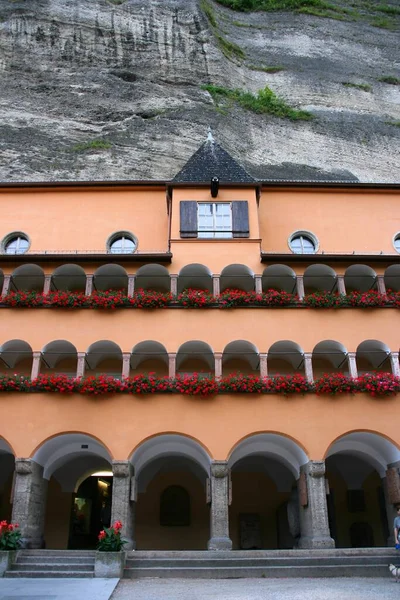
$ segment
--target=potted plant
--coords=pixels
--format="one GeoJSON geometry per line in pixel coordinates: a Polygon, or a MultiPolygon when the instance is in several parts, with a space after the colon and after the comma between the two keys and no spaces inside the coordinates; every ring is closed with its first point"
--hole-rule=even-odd
{"type": "Polygon", "coordinates": [[[4,520],[0,522],[0,577],[4,576],[5,571],[9,570],[11,564],[15,562],[16,554],[21,545],[21,534],[18,523],[12,524],[4,520]]]}
{"type": "Polygon", "coordinates": [[[121,537],[121,533],[122,525],[121,521],[117,521],[108,528],[104,528],[99,534],[95,563],[95,577],[112,578],[121,578],[123,574],[123,570],[125,565],[125,553],[123,547],[128,542],[121,537]]]}

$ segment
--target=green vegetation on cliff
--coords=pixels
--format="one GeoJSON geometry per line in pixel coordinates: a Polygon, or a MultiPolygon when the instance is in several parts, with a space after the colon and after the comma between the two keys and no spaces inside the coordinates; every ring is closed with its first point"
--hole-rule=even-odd
{"type": "Polygon", "coordinates": [[[255,95],[250,92],[238,89],[233,89],[208,84],[200,86],[202,90],[208,91],[217,105],[223,100],[230,101],[239,105],[243,108],[252,112],[259,113],[270,114],[275,116],[292,120],[309,120],[313,118],[312,114],[306,111],[294,109],[286,103],[284,99],[280,98],[267,86],[255,95]]]}
{"type": "Polygon", "coordinates": [[[307,7],[311,7],[321,9],[326,9],[335,10],[336,7],[329,3],[323,0],[216,0],[221,4],[238,11],[257,11],[255,10],[271,11],[293,9],[299,9],[307,7]]]}

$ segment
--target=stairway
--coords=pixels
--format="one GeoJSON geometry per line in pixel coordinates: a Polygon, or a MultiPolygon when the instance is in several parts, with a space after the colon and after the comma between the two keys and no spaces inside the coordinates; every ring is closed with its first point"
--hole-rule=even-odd
{"type": "Polygon", "coordinates": [[[36,578],[90,578],[94,577],[94,571],[95,551],[56,550],[19,550],[16,563],[12,565],[11,570],[7,571],[4,576],[10,578],[19,578],[23,577],[36,578]]]}
{"type": "Polygon", "coordinates": [[[147,577],[170,578],[205,578],[209,579],[263,577],[261,578],[316,577],[389,577],[389,563],[399,563],[399,557],[395,550],[390,548],[364,548],[360,549],[298,550],[271,550],[222,552],[214,551],[136,551],[128,553],[124,577],[133,579],[147,577]]]}

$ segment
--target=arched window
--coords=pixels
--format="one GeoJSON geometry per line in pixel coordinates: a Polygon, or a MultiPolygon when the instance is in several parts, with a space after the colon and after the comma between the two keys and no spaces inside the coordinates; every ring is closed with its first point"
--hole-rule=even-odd
{"type": "Polygon", "coordinates": [[[160,526],[190,526],[190,518],[191,514],[190,507],[190,497],[186,489],[180,486],[173,485],[166,488],[161,495],[160,502],[160,526]]]}

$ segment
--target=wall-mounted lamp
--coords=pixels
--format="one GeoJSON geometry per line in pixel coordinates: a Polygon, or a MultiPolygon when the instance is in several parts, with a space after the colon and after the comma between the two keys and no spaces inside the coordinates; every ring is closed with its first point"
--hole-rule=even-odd
{"type": "Polygon", "coordinates": [[[217,177],[213,177],[211,180],[210,189],[212,198],[216,198],[218,196],[219,188],[219,178],[217,177]]]}

